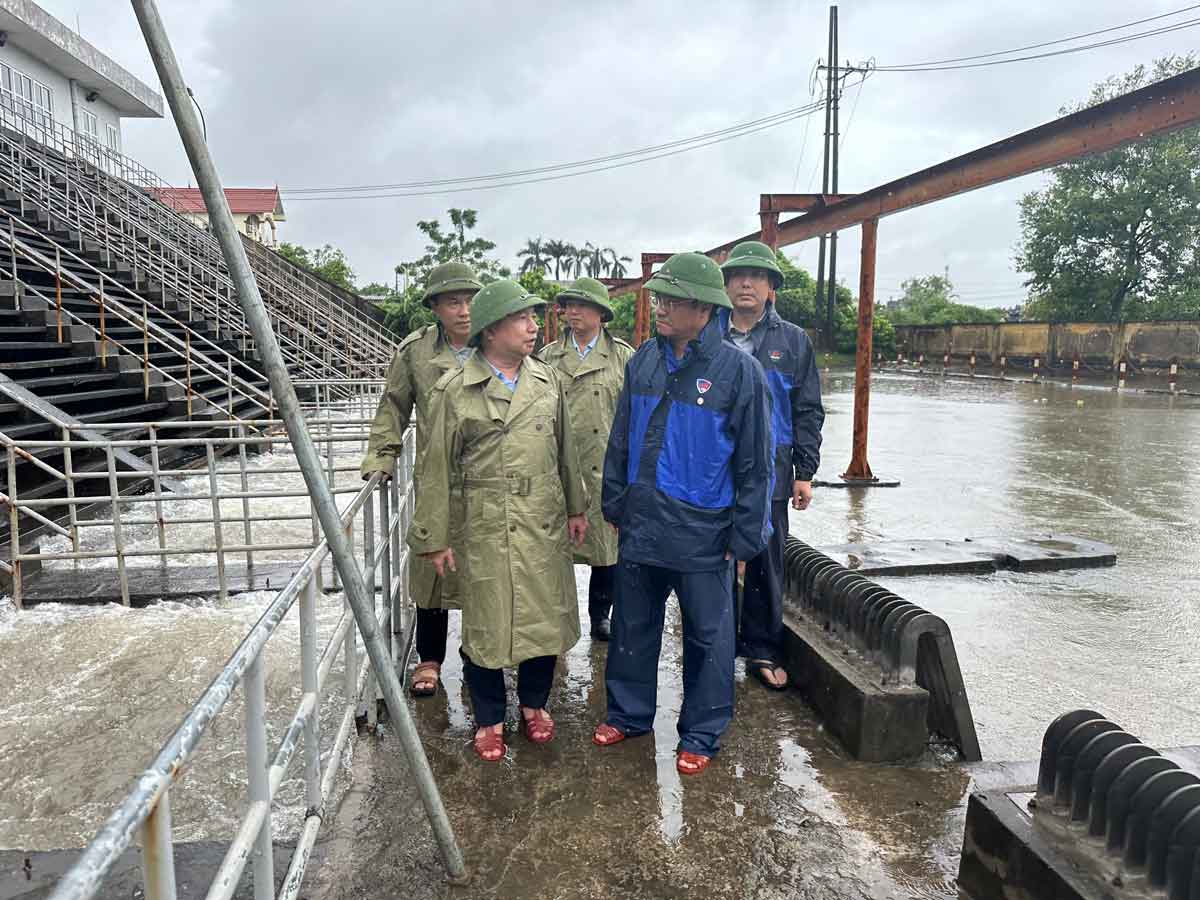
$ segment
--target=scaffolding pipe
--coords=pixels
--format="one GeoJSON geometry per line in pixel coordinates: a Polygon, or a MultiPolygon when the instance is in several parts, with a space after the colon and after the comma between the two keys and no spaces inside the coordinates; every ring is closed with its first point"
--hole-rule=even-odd
{"type": "Polygon", "coordinates": [[[356,561],[347,535],[343,532],[334,496],[322,475],[319,456],[304,421],[297,397],[230,210],[215,166],[186,93],[186,86],[154,0],[131,0],[201,192],[245,316],[266,369],[272,393],[278,404],[332,555],[389,708],[448,873],[452,880],[463,880],[466,875],[465,864],[411,716],[403,696],[401,686],[373,610],[373,598],[366,595],[366,583],[356,561]]]}

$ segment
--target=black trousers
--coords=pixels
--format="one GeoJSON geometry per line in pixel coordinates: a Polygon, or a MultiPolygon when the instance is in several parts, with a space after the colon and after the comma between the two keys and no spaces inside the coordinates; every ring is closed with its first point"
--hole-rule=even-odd
{"type": "Polygon", "coordinates": [[[788,530],[788,500],[773,500],[771,506],[773,533],[767,547],[759,556],[747,562],[743,582],[739,635],[739,654],[749,659],[764,659],[779,663],[784,661],[782,642],[783,632],[782,616],[783,552],[788,530]]]}
{"type": "Polygon", "coordinates": [[[443,663],[445,658],[448,632],[448,611],[443,609],[428,609],[416,608],[416,634],[415,638],[416,648],[420,661],[443,663]]]}
{"type": "MultiPolygon", "coordinates": [[[[464,677],[470,692],[476,727],[487,727],[504,721],[507,705],[507,699],[503,669],[489,669],[481,667],[472,662],[466,653],[462,652],[464,677]]],[[[523,661],[518,667],[517,690],[520,705],[533,709],[540,709],[546,706],[553,682],[557,656],[542,656],[523,661]]]]}
{"type": "Polygon", "coordinates": [[[588,610],[591,621],[609,618],[612,605],[612,598],[615,581],[616,565],[612,566],[592,566],[589,581],[588,610]]]}

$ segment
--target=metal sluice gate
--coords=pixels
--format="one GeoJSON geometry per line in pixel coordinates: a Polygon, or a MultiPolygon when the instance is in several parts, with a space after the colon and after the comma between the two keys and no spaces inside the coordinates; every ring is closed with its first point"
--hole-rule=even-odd
{"type": "Polygon", "coordinates": [[[1200,900],[1200,779],[1093,710],[1081,709],[1061,715],[1047,728],[1042,744],[1036,798],[1032,804],[1034,820],[1065,826],[1093,852],[1102,866],[1115,869],[1126,878],[1143,876],[1151,891],[1170,900],[1200,900]]]}
{"type": "Polygon", "coordinates": [[[792,608],[830,639],[852,653],[859,660],[878,669],[881,683],[923,687],[929,694],[928,720],[929,730],[951,739],[967,762],[981,759],[979,744],[950,629],[943,619],[904,599],[879,584],[848,569],[802,541],[789,537],[785,547],[785,592],[797,605],[792,608]]]}

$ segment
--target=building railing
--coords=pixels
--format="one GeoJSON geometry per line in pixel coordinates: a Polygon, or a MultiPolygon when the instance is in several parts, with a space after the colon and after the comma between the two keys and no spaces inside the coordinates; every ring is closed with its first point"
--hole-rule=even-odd
{"type": "MultiPolygon", "coordinates": [[[[209,900],[232,898],[247,864],[252,864],[255,898],[276,898],[271,820],[272,801],[298,750],[302,750],[306,812],[279,896],[287,900],[298,898],[310,852],[324,817],[344,748],[350,736],[365,686],[367,722],[374,725],[376,689],[368,661],[359,654],[354,616],[347,609],[324,649],[317,646],[315,615],[321,567],[329,553],[323,539],[305,557],[298,570],[273,599],[211,684],[51,894],[52,900],[82,900],[95,896],[117,859],[138,837],[141,843],[145,896],[151,900],[176,897],[170,798],[208,729],[240,684],[246,697],[244,726],[247,757],[247,810],[206,894],[209,900]],[[264,648],[297,600],[299,604],[302,697],[273,754],[269,755],[266,720],[264,648]],[[344,658],[344,709],[331,753],[322,767],[319,728],[323,692],[337,657],[344,658]]],[[[412,477],[416,439],[411,428],[404,437],[404,451],[390,480],[377,473],[363,482],[342,514],[343,525],[362,534],[362,571],[369,591],[377,593],[375,609],[383,633],[393,635],[401,606],[407,602],[405,574],[409,556],[404,540],[412,517],[412,477]]]]}
{"type": "MultiPolygon", "coordinates": [[[[245,349],[247,330],[213,236],[147,193],[166,184],[156,177],[144,177],[135,169],[127,179],[125,157],[117,160],[121,165],[99,165],[87,155],[92,149],[90,140],[62,128],[46,129],[19,120],[0,130],[0,143],[17,156],[10,175],[20,195],[33,197],[38,206],[98,242],[110,261],[114,255],[176,292],[192,313],[193,304],[220,329],[241,335],[245,349]],[[74,160],[90,162],[97,171],[90,175],[77,169],[74,160]],[[59,159],[46,151],[58,150],[59,159]]],[[[313,378],[338,374],[383,376],[394,344],[380,324],[352,302],[308,275],[298,274],[263,248],[255,247],[265,297],[277,322],[276,332],[288,355],[313,378]]]]}

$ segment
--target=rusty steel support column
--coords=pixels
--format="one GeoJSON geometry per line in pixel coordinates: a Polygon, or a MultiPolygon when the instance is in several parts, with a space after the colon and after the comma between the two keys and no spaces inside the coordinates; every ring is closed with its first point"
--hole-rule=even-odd
{"type": "Polygon", "coordinates": [[[777,251],[778,237],[777,229],[778,227],[779,213],[774,211],[760,211],[760,222],[761,226],[762,242],[768,245],[773,251],[777,251]]]}
{"type": "Polygon", "coordinates": [[[841,477],[849,483],[871,484],[878,480],[873,474],[867,459],[868,424],[870,391],[871,354],[872,350],[876,253],[878,220],[868,219],[862,223],[862,235],[859,306],[853,424],[852,458],[849,467],[841,477]]]}
{"type": "Polygon", "coordinates": [[[642,284],[639,288],[636,303],[633,342],[635,348],[640,346],[649,335],[649,291],[644,287],[644,283],[649,279],[652,273],[652,262],[647,258],[647,254],[642,254],[642,284]]]}
{"type": "Polygon", "coordinates": [[[553,302],[547,305],[545,320],[544,339],[544,344],[548,345],[558,341],[558,318],[557,305],[553,302]]]}

